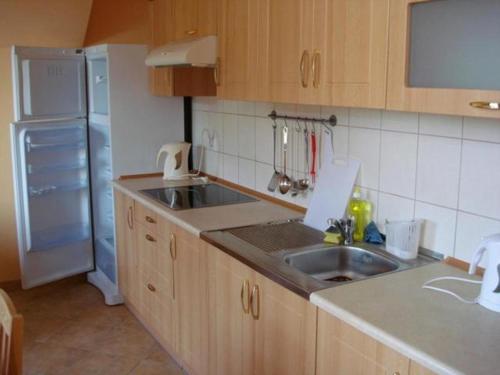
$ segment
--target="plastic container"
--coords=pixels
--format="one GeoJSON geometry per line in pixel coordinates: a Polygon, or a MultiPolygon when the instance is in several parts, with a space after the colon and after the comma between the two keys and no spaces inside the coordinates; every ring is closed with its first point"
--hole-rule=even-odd
{"type": "Polygon", "coordinates": [[[402,259],[415,259],[418,254],[418,249],[420,240],[420,236],[422,220],[414,219],[416,220],[398,221],[386,221],[385,227],[386,229],[386,250],[390,253],[402,259]]]}
{"type": "Polygon", "coordinates": [[[356,187],[354,191],[353,195],[349,203],[348,210],[349,216],[353,216],[355,220],[355,230],[353,235],[354,241],[363,241],[364,237],[364,231],[367,225],[371,222],[372,218],[372,203],[362,197],[361,191],[359,187],[356,187]]]}

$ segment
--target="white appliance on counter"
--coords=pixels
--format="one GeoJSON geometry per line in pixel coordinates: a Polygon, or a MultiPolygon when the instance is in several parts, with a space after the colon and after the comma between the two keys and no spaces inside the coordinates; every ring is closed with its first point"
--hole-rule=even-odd
{"type": "Polygon", "coordinates": [[[170,180],[181,179],[193,176],[189,174],[188,161],[189,151],[191,147],[191,144],[186,142],[178,142],[176,143],[171,143],[163,145],[160,149],[157,155],[157,166],[159,165],[162,155],[166,153],[163,170],[163,180],[170,180]]]}
{"type": "Polygon", "coordinates": [[[151,152],[166,142],[182,141],[183,137],[182,98],[155,98],[148,92],[148,73],[144,63],[148,48],[143,45],[102,45],[85,49],[68,49],[13,47],[12,51],[15,115],[15,122],[11,126],[11,135],[18,238],[23,288],[29,288],[73,275],[89,271],[88,280],[101,289],[109,305],[122,302],[117,286],[113,199],[111,181],[122,175],[155,172],[155,159],[151,152]]]}

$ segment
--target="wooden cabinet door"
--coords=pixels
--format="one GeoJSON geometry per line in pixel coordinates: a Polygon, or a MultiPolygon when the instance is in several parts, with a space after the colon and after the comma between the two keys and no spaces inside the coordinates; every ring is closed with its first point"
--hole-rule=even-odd
{"type": "Polygon", "coordinates": [[[252,314],[255,320],[254,357],[255,374],[273,374],[306,375],[315,373],[316,337],[316,320],[317,308],[305,299],[293,293],[256,272],[255,277],[255,283],[252,289],[252,314]],[[253,289],[258,287],[258,291],[253,289]],[[257,303],[259,309],[257,313],[257,303]]]}
{"type": "Polygon", "coordinates": [[[253,356],[253,332],[254,322],[250,315],[248,310],[243,310],[248,308],[250,287],[253,281],[253,271],[247,266],[212,246],[208,245],[207,250],[209,262],[209,300],[210,304],[209,317],[209,330],[210,343],[209,356],[210,374],[217,375],[230,375],[237,374],[246,375],[255,374],[253,356]]]}
{"type": "Polygon", "coordinates": [[[377,108],[384,108],[385,104],[388,45],[388,34],[389,0],[326,0],[325,7],[326,21],[323,35],[315,34],[314,49],[318,55],[315,56],[317,63],[316,84],[322,93],[320,103],[341,106],[353,106],[377,108]]]}
{"type": "Polygon", "coordinates": [[[414,361],[410,361],[410,372],[409,370],[410,375],[435,375],[437,374],[433,372],[421,365],[414,361]]]}
{"type": "Polygon", "coordinates": [[[268,0],[219,0],[219,7],[218,28],[219,54],[219,81],[217,89],[217,96],[221,98],[244,100],[254,100],[265,101],[269,99],[267,91],[267,81],[268,51],[267,47],[268,15],[268,0]]]}
{"type": "Polygon", "coordinates": [[[173,0],[174,4],[174,18],[172,19],[175,26],[174,35],[174,40],[181,40],[193,37],[199,37],[216,34],[216,5],[215,0],[173,0]]]}
{"type": "Polygon", "coordinates": [[[118,282],[119,290],[128,302],[135,306],[138,304],[138,296],[139,280],[137,262],[137,255],[135,247],[135,229],[133,217],[134,202],[131,198],[117,190],[114,190],[115,219],[116,233],[116,245],[118,269],[118,282]]]}
{"type": "Polygon", "coordinates": [[[318,313],[317,362],[317,375],[341,374],[364,375],[391,375],[396,374],[405,375],[409,373],[409,359],[387,347],[319,308],[318,313]]]}
{"type": "Polygon", "coordinates": [[[310,67],[311,53],[309,49],[311,44],[311,34],[307,27],[306,17],[310,16],[310,6],[313,0],[270,0],[268,4],[269,8],[269,80],[270,100],[278,102],[290,102],[295,103],[299,102],[304,90],[308,89],[310,85],[310,67]]]}
{"type": "Polygon", "coordinates": [[[202,374],[207,372],[208,362],[208,283],[206,249],[201,240],[197,237],[176,226],[173,241],[174,274],[177,336],[177,349],[182,360],[191,374],[202,374]]]}
{"type": "MultiPolygon", "coordinates": [[[[429,0],[391,0],[390,24],[388,77],[387,100],[386,109],[401,111],[438,113],[453,115],[500,118],[500,111],[478,108],[471,106],[473,102],[485,103],[496,103],[497,107],[500,100],[500,92],[492,90],[456,89],[442,88],[408,87],[410,43],[410,6],[415,3],[424,2],[429,0]]],[[[456,69],[452,65],[451,70],[456,69]]]]}
{"type": "MultiPolygon", "coordinates": [[[[151,0],[150,5],[150,37],[149,48],[153,49],[173,40],[173,13],[172,0],[151,0]]],[[[159,96],[173,96],[173,72],[171,67],[149,67],[149,88],[152,95],[159,96]]]]}

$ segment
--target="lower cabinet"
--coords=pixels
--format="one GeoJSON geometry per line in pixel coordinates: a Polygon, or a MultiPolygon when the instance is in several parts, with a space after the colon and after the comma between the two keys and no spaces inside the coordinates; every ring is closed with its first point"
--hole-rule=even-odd
{"type": "Polygon", "coordinates": [[[209,273],[210,329],[210,374],[314,374],[316,343],[316,308],[307,301],[259,274],[235,259],[212,246],[208,246],[209,273]]]}

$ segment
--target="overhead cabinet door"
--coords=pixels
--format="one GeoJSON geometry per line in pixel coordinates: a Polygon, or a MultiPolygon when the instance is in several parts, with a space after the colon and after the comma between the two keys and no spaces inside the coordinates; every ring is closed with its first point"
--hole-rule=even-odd
{"type": "Polygon", "coordinates": [[[83,50],[75,49],[33,48],[23,47],[13,47],[13,65],[15,81],[14,86],[16,102],[15,107],[15,121],[66,118],[76,118],[86,116],[85,73],[85,61],[83,50]]]}

